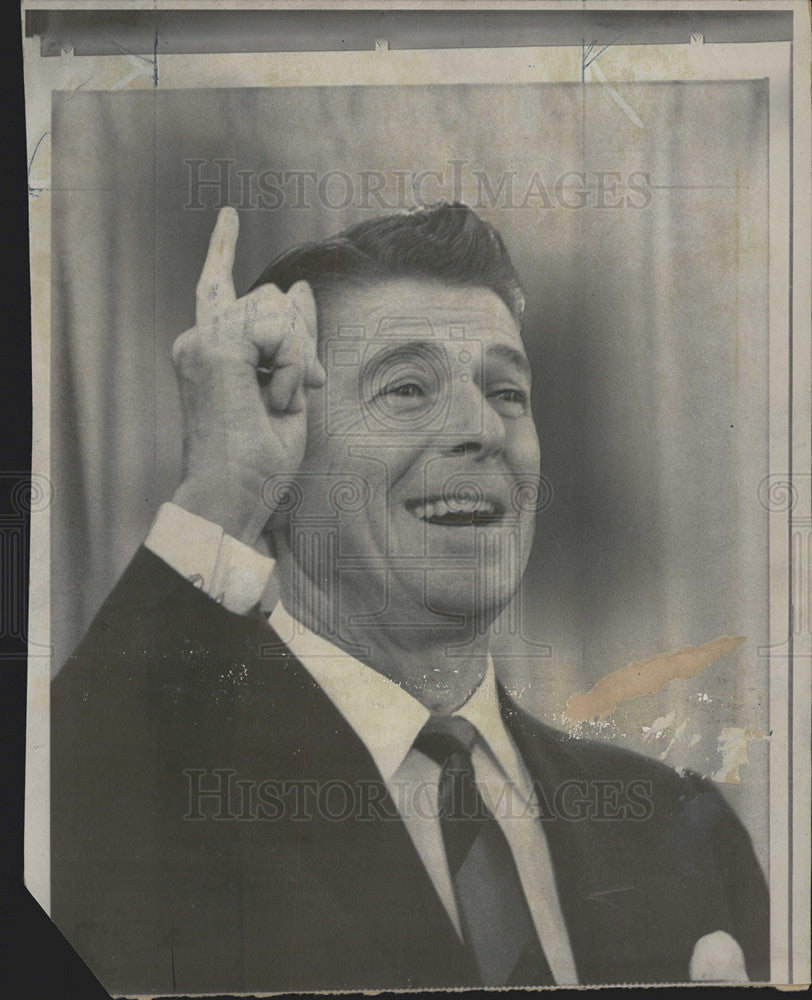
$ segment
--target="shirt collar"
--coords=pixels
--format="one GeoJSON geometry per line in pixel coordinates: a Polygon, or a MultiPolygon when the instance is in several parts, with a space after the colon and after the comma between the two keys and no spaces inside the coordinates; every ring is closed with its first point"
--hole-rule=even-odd
{"type": "Polygon", "coordinates": [[[518,790],[527,796],[530,792],[529,779],[515,747],[506,729],[500,710],[493,659],[489,656],[487,670],[481,683],[465,704],[458,709],[454,714],[462,716],[476,728],[487,749],[507,779],[511,781],[518,790]]]}
{"type": "Polygon", "coordinates": [[[269,619],[270,625],[318,684],[367,747],[384,781],[389,782],[408,754],[416,737],[430,716],[430,711],[396,683],[308,629],[291,616],[280,601],[276,605],[269,619]]]}
{"type": "MultiPolygon", "coordinates": [[[[368,749],[384,781],[388,783],[405,760],[418,734],[431,715],[430,711],[398,684],[308,629],[292,616],[279,600],[270,616],[270,625],[322,689],[368,749]]],[[[477,730],[491,755],[506,777],[521,791],[527,792],[529,781],[501,717],[492,658],[488,656],[487,670],[481,683],[465,704],[454,713],[467,719],[477,730]]]]}

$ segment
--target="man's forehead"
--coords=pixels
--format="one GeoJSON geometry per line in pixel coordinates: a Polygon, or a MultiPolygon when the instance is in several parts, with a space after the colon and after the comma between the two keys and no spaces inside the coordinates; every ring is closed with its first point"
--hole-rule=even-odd
{"type": "Polygon", "coordinates": [[[427,281],[403,279],[383,282],[361,287],[343,287],[328,296],[325,305],[321,337],[374,341],[418,341],[474,339],[487,342],[502,341],[521,347],[519,327],[505,304],[494,291],[483,287],[454,286],[427,281]]]}
{"type": "Polygon", "coordinates": [[[396,347],[402,349],[410,344],[419,345],[433,344],[445,353],[459,354],[454,348],[463,343],[473,346],[476,355],[481,359],[499,344],[523,355],[524,349],[519,328],[506,304],[489,288],[456,286],[421,280],[400,279],[357,288],[345,287],[328,296],[324,313],[320,318],[319,340],[330,342],[329,356],[338,349],[341,357],[355,355],[359,364],[396,347]]]}
{"type": "MultiPolygon", "coordinates": [[[[378,373],[384,373],[401,362],[407,363],[419,358],[425,361],[431,357],[439,359],[446,358],[451,362],[460,362],[463,366],[495,363],[510,366],[529,378],[531,374],[531,366],[521,345],[500,338],[418,339],[408,340],[401,338],[383,338],[372,341],[357,341],[360,350],[353,353],[363,371],[373,369],[378,373]]],[[[335,358],[344,354],[342,349],[347,342],[335,339],[331,344],[331,353],[335,358]]]]}

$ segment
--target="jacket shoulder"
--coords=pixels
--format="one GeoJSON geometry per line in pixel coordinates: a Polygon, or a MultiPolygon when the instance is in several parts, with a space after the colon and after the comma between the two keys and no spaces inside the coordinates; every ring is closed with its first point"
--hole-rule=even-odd
{"type": "Polygon", "coordinates": [[[632,783],[647,785],[662,807],[668,805],[675,809],[694,811],[705,821],[728,822],[731,811],[713,782],[689,769],[678,769],[637,751],[608,741],[564,731],[537,720],[515,704],[507,706],[506,716],[511,729],[519,737],[521,751],[532,760],[549,762],[550,773],[558,780],[578,780],[590,782],[621,782],[626,788],[632,783]]]}

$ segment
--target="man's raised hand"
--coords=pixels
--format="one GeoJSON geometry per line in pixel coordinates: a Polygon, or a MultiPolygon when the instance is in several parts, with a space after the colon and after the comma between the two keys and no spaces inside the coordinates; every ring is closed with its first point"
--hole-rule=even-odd
{"type": "Polygon", "coordinates": [[[312,291],[305,281],[295,283],[286,294],[272,285],[263,285],[237,300],[232,275],[239,224],[236,210],[226,207],[219,212],[197,288],[195,326],[178,337],[173,346],[173,360],[180,392],[184,429],[184,474],[172,501],[190,511],[222,526],[227,533],[253,546],[272,512],[264,503],[262,486],[270,475],[296,472],[301,462],[306,444],[306,389],[322,387],[326,376],[317,356],[317,315],[312,291]]]}

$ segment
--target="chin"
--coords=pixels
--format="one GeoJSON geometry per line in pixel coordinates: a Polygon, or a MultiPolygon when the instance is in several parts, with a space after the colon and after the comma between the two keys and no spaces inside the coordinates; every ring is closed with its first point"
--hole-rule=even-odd
{"type": "Polygon", "coordinates": [[[520,581],[513,576],[507,577],[488,573],[477,586],[477,573],[459,570],[435,571],[427,581],[426,602],[428,609],[434,616],[441,615],[449,617],[449,626],[467,634],[482,634],[501,613],[517,593],[520,581]],[[456,622],[452,619],[463,619],[456,622]]]}

